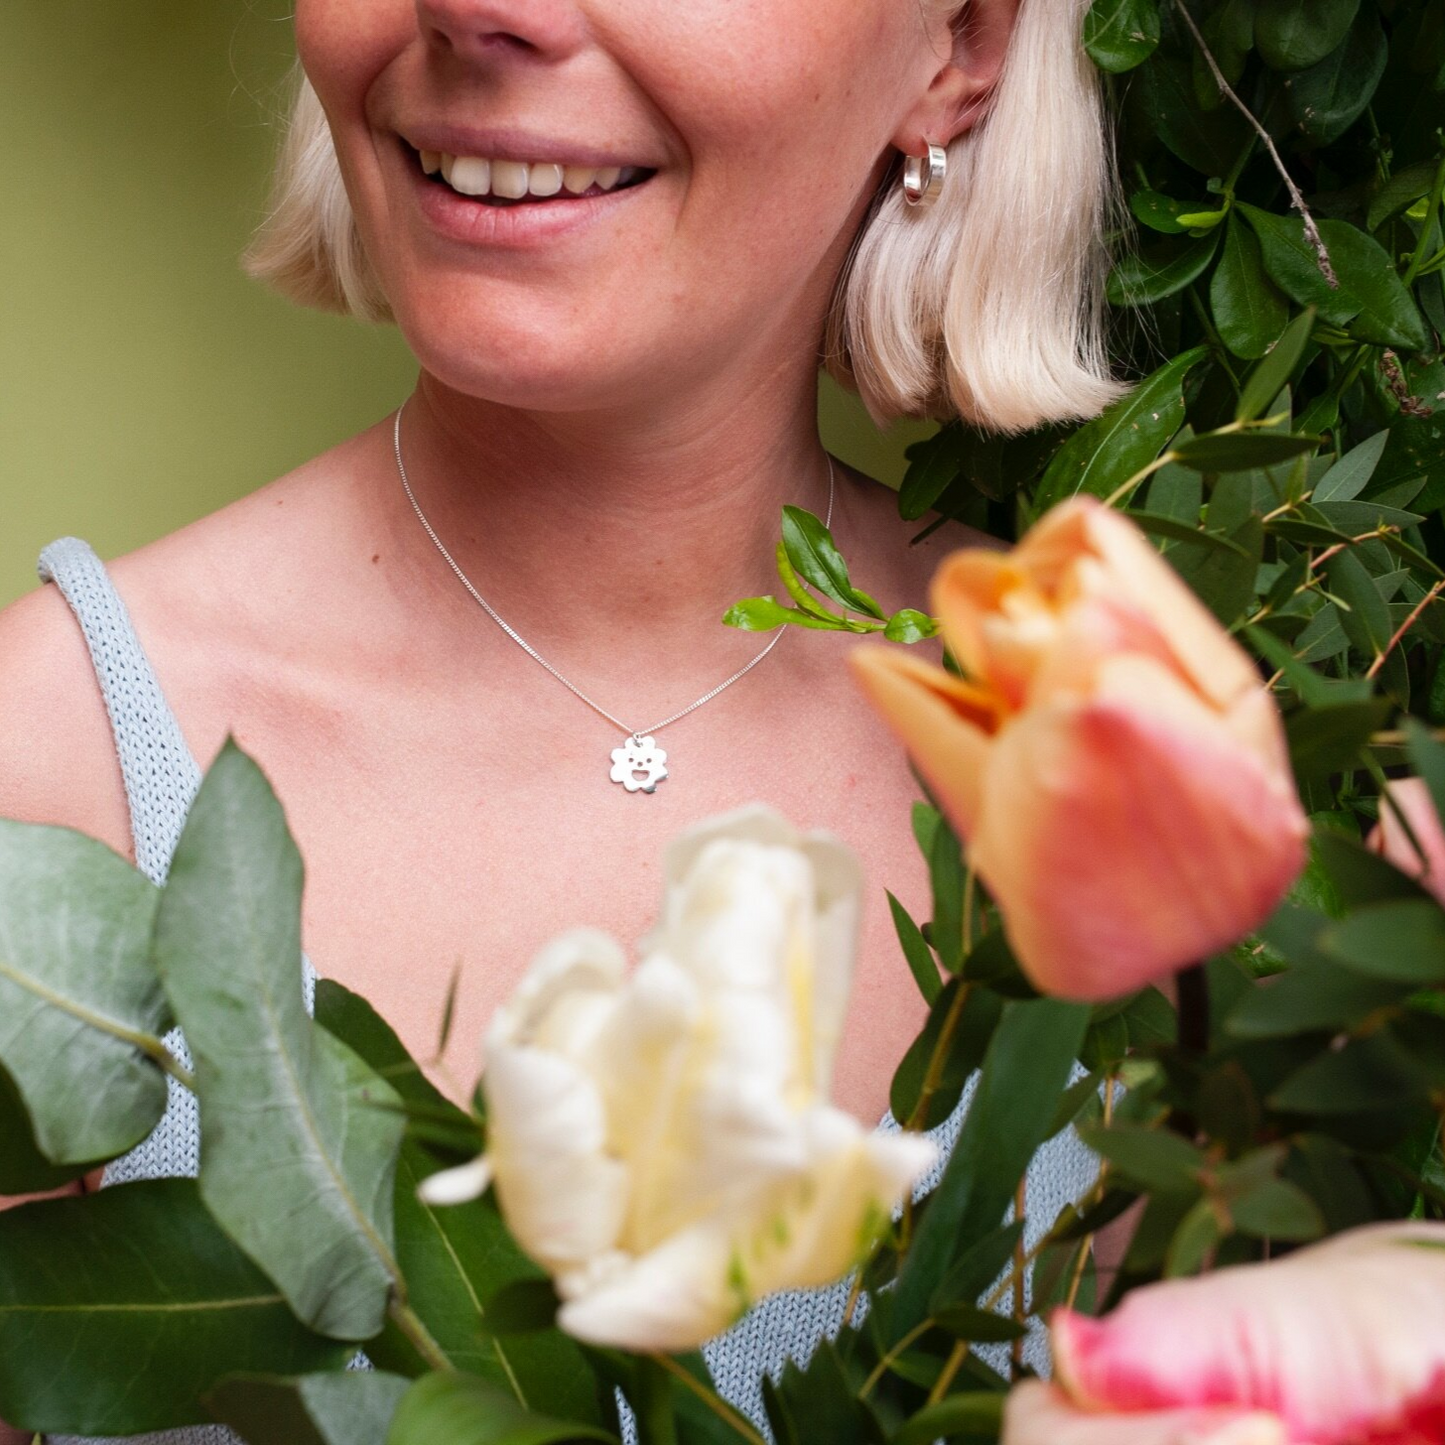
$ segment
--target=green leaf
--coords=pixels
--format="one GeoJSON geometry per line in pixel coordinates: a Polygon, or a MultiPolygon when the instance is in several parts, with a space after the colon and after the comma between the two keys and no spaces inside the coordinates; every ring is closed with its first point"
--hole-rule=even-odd
{"type": "Polygon", "coordinates": [[[200,787],[177,848],[155,928],[155,962],[195,1060],[202,1135],[200,1194],[218,1221],[279,1286],[300,1319],[323,1334],[361,1341],[379,1332],[397,1268],[392,1253],[393,1184],[403,1125],[398,1096],[362,1059],[308,1017],[303,1000],[300,928],[302,864],[279,803],[258,767],[229,740],[200,787]]]}
{"type": "Polygon", "coordinates": [[[981,1077],[941,1180],[921,1212],[893,1297],[888,1330],[895,1341],[924,1318],[934,1286],[951,1260],[982,1235],[997,1228],[1031,1159],[1046,1134],[1080,1048],[1089,1017],[1088,1008],[1051,999],[1008,1003],[985,1057],[981,1077]]]}
{"type": "Polygon", "coordinates": [[[1265,275],[1258,239],[1245,224],[1231,215],[1226,226],[1223,255],[1210,283],[1211,310],[1220,336],[1235,355],[1249,360],[1263,357],[1282,332],[1288,318],[1288,306],[1283,296],[1265,275]]]}
{"type": "Polygon", "coordinates": [[[1359,0],[1258,0],[1255,21],[1254,39],[1261,57],[1274,70],[1300,70],[1319,62],[1342,42],[1359,8],[1359,0]]]}
{"type": "Polygon", "coordinates": [[[896,612],[889,618],[883,634],[888,641],[910,644],[933,637],[939,631],[932,617],[918,610],[906,608],[896,612]]]}
{"type": "Polygon", "coordinates": [[[1216,548],[1233,553],[1239,557],[1249,559],[1251,555],[1230,537],[1178,521],[1170,517],[1130,510],[1128,515],[1141,529],[1153,535],[1165,537],[1191,545],[1197,544],[1205,547],[1216,548]]]}
{"type": "Polygon", "coordinates": [[[1349,1030],[1380,1009],[1398,1005],[1406,991],[1397,985],[1368,978],[1333,964],[1301,963],[1259,985],[1232,1010],[1225,1024],[1229,1034],[1242,1039],[1283,1038],[1311,1032],[1339,1032],[1349,1030]]]}
{"type": "Polygon", "coordinates": [[[1361,8],[1348,34],[1332,52],[1310,67],[1290,77],[1286,91],[1295,131],[1313,146],[1325,146],[1340,138],[1362,113],[1376,91],[1387,64],[1388,45],[1374,5],[1361,8]]]}
{"type": "Polygon", "coordinates": [[[1157,0],[1094,0],[1084,17],[1083,36],[1085,49],[1098,67],[1112,73],[1127,72],[1142,63],[1158,46],[1161,34],[1157,0]]]}
{"type": "Polygon", "coordinates": [[[1326,928],[1319,939],[1322,951],[1353,969],[1376,978],[1425,986],[1445,984],[1445,911],[1433,901],[1391,901],[1361,908],[1326,928]]]}
{"type": "MultiPolygon", "coordinates": [[[[868,1402],[858,1398],[859,1380],[851,1380],[839,1351],[831,1340],[823,1339],[803,1368],[789,1359],[775,1383],[765,1376],[764,1398],[768,1416],[780,1445],[809,1445],[816,1441],[827,1441],[831,1445],[874,1445],[883,1435],[868,1402]]],[[[740,1439],[735,1428],[723,1436],[733,1445],[740,1439]]]]}
{"type": "MultiPolygon", "coordinates": [[[[515,1337],[490,1318],[490,1309],[509,1289],[543,1286],[555,1312],[555,1299],[542,1271],[523,1255],[502,1220],[493,1194],[455,1206],[432,1206],[417,1198],[416,1188],[425,1177],[460,1160],[414,1137],[407,1137],[399,1156],[395,1200],[396,1257],[408,1288],[409,1303],[453,1364],[514,1394],[523,1405],[544,1405],[550,1410],[599,1423],[594,1376],[578,1344],[558,1332],[515,1337]]],[[[405,1104],[451,1113],[461,1134],[473,1124],[432,1086],[389,1025],[365,999],[332,980],[317,981],[315,1021],[348,1045],[396,1089],[405,1104]]],[[[375,1365],[413,1375],[424,1371],[414,1348],[391,1324],[366,1350],[375,1365]]]]}
{"type": "Polygon", "coordinates": [[[1179,1135],[1165,1130],[1125,1124],[1116,1124],[1109,1127],[1088,1127],[1080,1130],[1080,1136],[1086,1144],[1111,1162],[1126,1179],[1151,1191],[1191,1191],[1198,1188],[1198,1177],[1205,1167],[1206,1159],[1202,1153],[1179,1135]]]}
{"type": "Polygon", "coordinates": [[[1418,882],[1399,870],[1361,841],[1326,828],[1321,828],[1315,833],[1314,846],[1325,871],[1338,888],[1342,904],[1349,909],[1364,907],[1391,900],[1412,901],[1429,897],[1418,882]]]}
{"type": "Polygon", "coordinates": [[[1218,232],[1211,232],[1208,236],[1185,245],[1166,243],[1123,255],[1107,277],[1106,294],[1111,305],[1139,307],[1149,306],[1182,290],[1201,275],[1213,259],[1218,246],[1218,232]]]}
{"type": "Polygon", "coordinates": [[[1205,473],[1239,472],[1276,465],[1293,457],[1316,451],[1320,438],[1312,436],[1297,436],[1260,430],[1206,433],[1174,447],[1180,464],[1205,473]]]}
{"type": "Polygon", "coordinates": [[[390,1420],[410,1383],[405,1377],[374,1371],[348,1371],[296,1377],[236,1374],[223,1381],[205,1397],[215,1419],[236,1431],[250,1445],[385,1445],[390,1420]]]}
{"type": "Polygon", "coordinates": [[[779,603],[772,595],[741,599],[730,607],[723,617],[723,623],[741,630],[764,631],[783,625],[793,625],[822,630],[846,630],[842,621],[831,622],[779,603]]]}
{"type": "Polygon", "coordinates": [[[1231,105],[1221,104],[1208,111],[1200,107],[1188,52],[1162,46],[1138,70],[1130,85],[1128,124],[1137,134],[1155,136],[1187,165],[1207,178],[1226,176],[1249,135],[1248,123],[1231,105]]]}
{"type": "Polygon", "coordinates": [[[1150,189],[1142,189],[1129,194],[1129,204],[1131,212],[1142,224],[1162,234],[1173,235],[1183,234],[1190,228],[1181,222],[1179,217],[1196,209],[1194,203],[1184,202],[1150,189]]]}
{"type": "Polygon", "coordinates": [[[1407,750],[1415,772],[1427,785],[1438,817],[1445,823],[1445,749],[1417,719],[1406,719],[1407,750]]]}
{"type": "Polygon", "coordinates": [[[1366,228],[1373,232],[1393,216],[1430,192],[1437,165],[1432,161],[1425,161],[1398,171],[1378,186],[1370,202],[1366,228]]]}
{"type": "Polygon", "coordinates": [[[1002,1342],[1022,1338],[1028,1333],[1026,1325],[1007,1316],[973,1306],[963,1305],[950,1305],[936,1312],[934,1317],[941,1328],[958,1338],[973,1343],[1002,1342]]]}
{"type": "Polygon", "coordinates": [[[1236,421],[1254,421],[1263,415],[1283,388],[1287,386],[1308,342],[1314,320],[1314,310],[1307,309],[1287,327],[1250,375],[1241,393],[1235,416],[1236,421]]]}
{"type": "Polygon", "coordinates": [[[55,1190],[86,1173],[101,1161],[63,1165],[54,1165],[41,1153],[35,1141],[29,1114],[8,1072],[0,1066],[0,1196],[14,1196],[55,1190]]]}
{"type": "Polygon", "coordinates": [[[1313,488],[1312,497],[1315,503],[1334,501],[1343,502],[1353,500],[1368,484],[1376,469],[1390,434],[1383,430],[1348,451],[1321,476],[1313,488]]]}
{"type": "Polygon", "coordinates": [[[1355,339],[1414,351],[1426,348],[1427,334],[1419,312],[1397,274],[1389,254],[1373,237],[1344,221],[1326,219],[1317,224],[1340,284],[1337,290],[1328,286],[1314,251],[1306,239],[1300,218],[1276,215],[1241,202],[1237,206],[1258,235],[1266,270],[1281,290],[1303,305],[1314,305],[1322,319],[1349,328],[1355,339]]]}
{"type": "Polygon", "coordinates": [[[957,1258],[934,1292],[929,1310],[936,1318],[939,1310],[960,1302],[971,1303],[978,1301],[986,1290],[997,1282],[1012,1259],[1016,1247],[1023,1233],[1025,1221],[1017,1219],[985,1235],[957,1258]]]}
{"type": "Polygon", "coordinates": [[[1074,432],[1054,456],[1044,474],[1034,504],[1040,513],[1064,498],[1081,493],[1105,498],[1156,457],[1178,430],[1185,414],[1181,386],[1186,375],[1208,352],[1198,346],[1170,360],[1095,419],[1074,432]]]}
{"type": "Polygon", "coordinates": [[[1387,605],[1380,596],[1375,580],[1353,550],[1347,549],[1329,560],[1325,566],[1330,593],[1350,609],[1341,615],[1341,623],[1353,646],[1365,656],[1379,656],[1394,631],[1387,605]]]}
{"type": "Polygon", "coordinates": [[[1222,1238],[1222,1228],[1213,1201],[1202,1197],[1187,1211],[1171,1238],[1164,1264],[1164,1276],[1171,1278],[1196,1274],[1201,1270],[1211,1252],[1216,1248],[1222,1238]]]}
{"type": "Polygon", "coordinates": [[[963,959],[965,944],[963,936],[963,896],[966,883],[966,874],[961,845],[957,835],[946,821],[941,820],[932,835],[929,861],[933,914],[930,924],[929,938],[944,968],[951,973],[957,971],[963,959]]]}
{"type": "MultiPolygon", "coordinates": [[[[1394,1025],[1348,1042],[1342,1049],[1323,1052],[1288,1077],[1268,1100],[1274,1110],[1310,1115],[1374,1114],[1383,1110],[1423,1104],[1439,1084],[1438,1071],[1429,1069],[1399,1035],[1394,1025]]],[[[1438,1020],[1430,1020],[1431,1026],[1438,1030],[1438,1020]]]]}
{"type": "Polygon", "coordinates": [[[178,1178],[114,1185],[91,1195],[41,1201],[0,1212],[0,1418],[30,1430],[111,1437],[211,1421],[199,1397],[223,1377],[238,1369],[288,1373],[340,1367],[353,1350],[309,1332],[296,1320],[280,1292],[231,1241],[203,1206],[194,1179],[178,1178]]]}
{"type": "Polygon", "coordinates": [[[959,998],[969,986],[962,978],[954,978],[946,985],[931,1008],[927,1022],[897,1068],[890,1089],[890,1107],[895,1119],[905,1126],[913,1124],[929,1069],[948,1019],[954,1019],[951,1042],[942,1059],[926,1111],[915,1123],[924,1129],[934,1127],[952,1114],[967,1080],[981,1062],[1000,1016],[1001,1002],[996,993],[978,988],[959,998]]]}
{"type": "Polygon", "coordinates": [[[786,505],[783,509],[782,539],[789,559],[799,575],[826,597],[843,607],[882,621],[885,615],[875,599],[851,585],[846,564],[834,543],[831,533],[816,516],[806,510],[786,505]]]}
{"type": "Polygon", "coordinates": [[[935,436],[913,444],[907,450],[909,465],[899,490],[898,505],[900,517],[906,520],[916,520],[929,511],[960,474],[960,437],[958,425],[942,428],[935,436]]]}
{"type": "Polygon", "coordinates": [[[1360,766],[1362,752],[1372,735],[1387,724],[1394,708],[1387,698],[1360,701],[1339,701],[1300,709],[1286,718],[1286,733],[1295,772],[1302,780],[1319,779],[1360,766]]]}
{"type": "Polygon", "coordinates": [[[1302,1242],[1318,1238],[1325,1232],[1325,1223],[1318,1207],[1302,1189],[1276,1177],[1262,1181],[1229,1203],[1229,1211],[1235,1227],[1245,1235],[1285,1242],[1302,1242]]]}
{"type": "Polygon", "coordinates": [[[398,1406],[385,1445],[520,1445],[549,1445],[570,1441],[600,1441],[616,1445],[617,1436],[596,1427],[526,1411],[511,1398],[486,1381],[460,1373],[433,1373],[415,1381],[398,1406]]]}
{"type": "Polygon", "coordinates": [[[73,1164],[117,1157],[146,1137],[166,1110],[167,1077],[136,1043],[138,1036],[156,1037],[167,1028],[168,1008],[149,957],[150,936],[158,900],[157,890],[146,878],[103,844],[72,830],[0,820],[0,1060],[27,1107],[40,1153],[52,1163],[73,1164]]]}
{"type": "Polygon", "coordinates": [[[931,1445],[935,1440],[977,1436],[986,1439],[995,1439],[1001,1431],[1005,1394],[993,1391],[972,1391],[949,1395],[935,1404],[927,1405],[902,1425],[891,1437],[890,1445],[931,1445]]]}
{"type": "Polygon", "coordinates": [[[924,999],[931,1006],[944,988],[934,956],[920,929],[890,890],[887,895],[894,926],[906,961],[924,999]]]}

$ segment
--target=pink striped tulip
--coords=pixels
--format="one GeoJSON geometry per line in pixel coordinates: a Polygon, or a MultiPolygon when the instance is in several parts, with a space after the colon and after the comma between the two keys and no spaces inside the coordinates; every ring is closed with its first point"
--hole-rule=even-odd
{"type": "Polygon", "coordinates": [[[1445,1440],[1445,1223],[1387,1222],[1354,1230],[1268,1264],[1230,1267],[1198,1278],[1168,1281],[1134,1290],[1110,1316],[1095,1320],[1061,1309],[1051,1320],[1057,1384],[1030,1383],[1013,1392],[1006,1408],[1002,1445],[1438,1445],[1445,1440]]]}
{"type": "Polygon", "coordinates": [[[1382,798],[1379,823],[1369,836],[1369,845],[1402,871],[1416,878],[1445,905],[1445,833],[1427,784],[1419,777],[1410,777],[1391,781],[1387,786],[1388,794],[1405,818],[1420,847],[1418,853],[1394,809],[1382,798]]]}
{"type": "Polygon", "coordinates": [[[1295,792],[1278,712],[1251,661],[1131,522],[1091,498],[1077,498],[1050,511],[1011,552],[967,548],[945,559],[933,581],[932,602],[949,649],[967,676],[965,681],[899,648],[866,645],[852,652],[856,673],[868,695],[910,752],[968,847],[969,859],[1001,908],[1009,939],[1027,975],[1046,993],[1087,1001],[1116,997],[1164,977],[1238,940],[1271,913],[1303,865],[1308,825],[1295,792]]]}

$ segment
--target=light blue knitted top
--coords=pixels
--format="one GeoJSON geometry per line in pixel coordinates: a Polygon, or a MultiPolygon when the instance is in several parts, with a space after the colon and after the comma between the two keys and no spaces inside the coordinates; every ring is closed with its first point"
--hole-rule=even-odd
{"type": "MultiPolygon", "coordinates": [[[[68,602],[83,633],[111,723],[131,816],[137,866],[156,882],[163,883],[201,774],[160,688],[123,603],[104,566],[86,542],[65,537],[43,549],[38,568],[42,581],[54,582],[68,602]]],[[[776,1376],[788,1358],[806,1361],[819,1338],[839,1330],[846,1302],[846,1286],[774,1295],[751,1310],[737,1325],[704,1347],[720,1391],[766,1430],[760,1382],[763,1371],[776,1376]]],[[[197,1174],[201,1152],[196,1098],[171,1078],[168,1109],[149,1139],[104,1169],[102,1186],[140,1179],[197,1174]]],[[[1035,1241],[1065,1203],[1080,1198],[1095,1182],[1098,1160],[1068,1129],[1045,1146],[1029,1172],[1028,1191],[1032,1205],[1025,1240],[1035,1241]]],[[[203,1426],[127,1438],[135,1445],[240,1445],[239,1437],[221,1426],[203,1426]]],[[[954,1114],[931,1132],[943,1152],[953,1145],[972,1091],[971,1085],[954,1114]]],[[[315,970],[305,956],[300,960],[307,1010],[314,1008],[315,970]]],[[[187,1069],[192,1063],[179,1029],[165,1040],[187,1069]]],[[[1044,1341],[1036,1334],[1027,1351],[1036,1368],[1047,1366],[1044,1341]]],[[[942,1171],[942,1162],[917,1190],[920,1195],[933,1187],[942,1171]]],[[[50,1445],[85,1445],[75,1437],[49,1436],[50,1445]]],[[[899,1128],[889,1112],[878,1127],[886,1132],[899,1128]]],[[[370,1368],[361,1355],[352,1364],[370,1368]]]]}

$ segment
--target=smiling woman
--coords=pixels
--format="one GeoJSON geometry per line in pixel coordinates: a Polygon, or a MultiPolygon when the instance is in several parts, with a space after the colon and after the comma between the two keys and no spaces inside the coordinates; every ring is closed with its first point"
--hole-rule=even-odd
{"type": "MultiPolygon", "coordinates": [[[[1102,363],[1097,297],[1109,170],[1094,73],[1079,46],[1076,0],[418,0],[298,0],[296,93],[270,213],[247,258],[248,270],[302,303],[396,324],[419,365],[416,389],[399,411],[215,515],[106,566],[74,538],[46,550],[46,586],[0,617],[0,815],[79,827],[163,877],[203,763],[234,735],[273,778],[308,862],[303,941],[326,974],[367,995],[418,1057],[431,1055],[454,964],[461,962],[452,1041],[433,1071],[440,1088],[461,1099],[483,1024],[544,940],[575,921],[635,939],[651,920],[662,841],[690,822],[759,798],[856,846],[868,871],[856,991],[837,1056],[839,1102],[889,1129],[888,1078],[922,1020],[880,884],[910,906],[927,894],[907,821],[914,779],[839,664],[852,638],[791,637],[776,657],[718,621],[729,603],[764,586],[784,503],[828,513],[854,564],[889,611],[918,601],[941,550],[970,536],[950,522],[913,549],[891,492],[829,458],[816,432],[819,363],[859,391],[874,417],[962,415],[1000,431],[1092,414],[1117,392],[1102,363]],[[613,787],[605,760],[636,745],[653,787],[613,787]]],[[[838,1322],[832,1296],[756,1312],[716,1347],[718,1378],[754,1413],[760,1374],[838,1322]]],[[[104,1183],[197,1169],[194,1105],[179,1088],[154,1138],[106,1171],[104,1183]]],[[[1046,1150],[1030,1189],[1056,1204],[1093,1181],[1082,1149],[1046,1150]]]]}

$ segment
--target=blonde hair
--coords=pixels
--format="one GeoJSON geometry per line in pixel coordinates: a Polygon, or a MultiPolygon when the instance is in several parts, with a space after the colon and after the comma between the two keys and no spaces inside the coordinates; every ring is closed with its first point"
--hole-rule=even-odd
{"type": "MultiPolygon", "coordinates": [[[[1024,0],[988,115],[950,145],[943,193],[928,209],[906,206],[894,166],[885,177],[850,252],[826,323],[823,362],[834,377],[857,390],[874,419],[960,416],[975,425],[1004,433],[1095,414],[1124,389],[1109,377],[1103,326],[1104,229],[1112,218],[1116,189],[1110,140],[1096,72],[1078,40],[1084,0],[1024,0]]],[[[302,304],[378,322],[394,319],[357,229],[322,106],[298,62],[295,96],[277,166],[269,211],[242,260],[247,273],[302,304]]],[[[959,0],[926,0],[957,17],[959,0]]]]}

